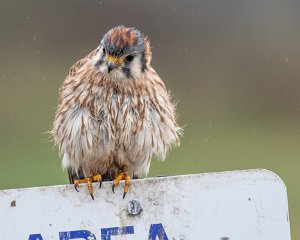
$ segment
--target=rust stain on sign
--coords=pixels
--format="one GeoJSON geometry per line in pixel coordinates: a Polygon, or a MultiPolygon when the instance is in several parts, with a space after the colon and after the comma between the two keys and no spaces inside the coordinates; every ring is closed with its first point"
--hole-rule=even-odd
{"type": "Polygon", "coordinates": [[[17,201],[13,200],[10,205],[12,207],[16,207],[16,202],[17,201]]]}

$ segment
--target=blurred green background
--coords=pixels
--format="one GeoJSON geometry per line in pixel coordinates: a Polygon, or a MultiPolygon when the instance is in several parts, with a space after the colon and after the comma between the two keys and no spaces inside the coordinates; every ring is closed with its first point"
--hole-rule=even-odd
{"type": "Polygon", "coordinates": [[[71,65],[98,45],[104,33],[116,25],[135,26],[150,37],[153,50],[153,65],[171,90],[178,105],[179,121],[184,128],[184,136],[180,147],[172,151],[164,163],[153,161],[149,176],[196,173],[253,168],[265,168],[274,171],[283,179],[287,186],[293,239],[300,239],[300,190],[299,186],[300,152],[300,1],[263,0],[259,1],[223,0],[181,1],[86,1],[82,0],[50,1],[23,1],[1,0],[0,5],[0,48],[1,52],[0,65],[0,189],[27,187],[67,183],[67,174],[62,172],[59,158],[51,140],[45,132],[51,129],[58,96],[58,90],[71,65]]]}

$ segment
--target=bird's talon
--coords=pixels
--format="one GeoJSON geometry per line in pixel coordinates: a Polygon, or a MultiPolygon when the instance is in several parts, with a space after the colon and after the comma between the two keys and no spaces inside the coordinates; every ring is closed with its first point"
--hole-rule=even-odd
{"type": "Polygon", "coordinates": [[[123,171],[125,172],[120,172],[115,178],[113,182],[112,190],[114,193],[114,189],[116,185],[117,186],[121,180],[125,180],[125,184],[124,188],[123,199],[124,199],[128,191],[129,187],[130,180],[130,176],[128,175],[127,171],[123,171]]]}
{"type": "Polygon", "coordinates": [[[79,190],[77,188],[79,184],[83,184],[84,183],[88,185],[88,191],[90,194],[93,200],[94,200],[93,189],[93,187],[92,182],[96,182],[96,181],[100,183],[99,189],[101,187],[102,183],[102,178],[100,174],[87,178],[83,179],[76,179],[74,182],[74,187],[77,192],[79,192],[79,190]]]}
{"type": "Polygon", "coordinates": [[[92,200],[94,200],[94,196],[93,193],[90,193],[92,200]]]}
{"type": "Polygon", "coordinates": [[[124,192],[123,195],[123,199],[124,199],[127,193],[128,192],[124,192]]]}

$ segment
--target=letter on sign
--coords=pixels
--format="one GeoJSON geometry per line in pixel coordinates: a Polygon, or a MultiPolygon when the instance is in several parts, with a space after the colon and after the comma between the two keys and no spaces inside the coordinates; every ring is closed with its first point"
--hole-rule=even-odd
{"type": "Polygon", "coordinates": [[[106,228],[102,228],[101,231],[101,240],[111,240],[111,236],[119,235],[134,234],[134,227],[132,226],[124,226],[126,227],[118,228],[120,227],[106,228]]]}
{"type": "Polygon", "coordinates": [[[149,232],[149,238],[147,239],[152,240],[156,240],[156,238],[157,236],[159,240],[168,240],[168,238],[164,229],[162,225],[163,224],[151,224],[149,232]]]}
{"type": "Polygon", "coordinates": [[[59,235],[59,240],[66,240],[77,239],[92,240],[96,240],[94,234],[89,231],[85,230],[79,230],[77,231],[60,232],[59,235]]]}

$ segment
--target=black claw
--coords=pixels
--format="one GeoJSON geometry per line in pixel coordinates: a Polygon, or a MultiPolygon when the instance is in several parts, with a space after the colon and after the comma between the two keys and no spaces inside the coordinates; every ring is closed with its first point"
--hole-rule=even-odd
{"type": "Polygon", "coordinates": [[[75,190],[78,192],[80,191],[78,190],[76,185],[74,185],[75,190]]]}
{"type": "Polygon", "coordinates": [[[112,190],[114,194],[115,193],[114,189],[115,187],[114,183],[112,186],[112,190]]]}
{"type": "Polygon", "coordinates": [[[127,193],[128,192],[124,192],[123,195],[123,199],[124,199],[127,193]]]}
{"type": "Polygon", "coordinates": [[[99,181],[100,185],[99,183],[99,187],[100,189],[102,185],[102,181],[99,181]]]}
{"type": "Polygon", "coordinates": [[[90,193],[92,200],[94,200],[94,198],[93,193],[90,193]]]}

